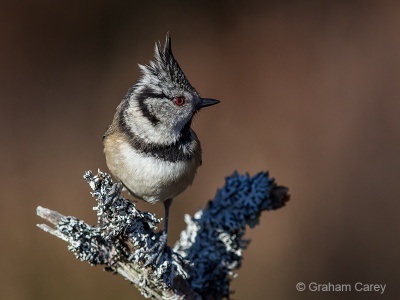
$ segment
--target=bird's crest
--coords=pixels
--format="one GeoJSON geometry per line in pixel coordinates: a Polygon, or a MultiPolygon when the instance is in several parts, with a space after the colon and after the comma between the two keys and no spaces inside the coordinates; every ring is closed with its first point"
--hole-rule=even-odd
{"type": "Polygon", "coordinates": [[[169,33],[167,33],[165,43],[163,47],[159,41],[155,44],[155,57],[153,61],[150,61],[148,65],[139,65],[140,68],[143,74],[140,79],[140,80],[145,82],[150,80],[152,83],[156,78],[160,82],[170,83],[171,84],[189,92],[196,92],[184,74],[178,63],[174,57],[171,47],[171,38],[169,33]],[[147,78],[150,76],[151,78],[147,78]]]}

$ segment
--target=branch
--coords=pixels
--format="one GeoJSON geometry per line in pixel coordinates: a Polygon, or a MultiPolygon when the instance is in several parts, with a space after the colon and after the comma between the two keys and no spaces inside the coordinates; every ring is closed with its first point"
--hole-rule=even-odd
{"type": "Polygon", "coordinates": [[[186,228],[173,248],[166,247],[157,262],[146,267],[142,266],[152,254],[151,249],[162,233],[155,231],[161,220],[150,213],[137,210],[134,203],[121,195],[122,187],[121,183],[114,183],[109,175],[100,171],[96,175],[89,171],[83,176],[93,190],[92,194],[97,200],[97,204],[94,208],[97,212],[98,220],[96,226],[91,226],[82,221],[39,206],[37,210],[37,215],[54,225],[38,224],[39,228],[67,242],[68,248],[79,259],[93,265],[105,265],[105,270],[118,273],[134,284],[146,298],[157,299],[216,299],[229,298],[229,286],[235,270],[241,268],[242,252],[250,242],[243,238],[247,224],[252,227],[258,224],[261,211],[279,209],[289,200],[288,189],[275,184],[274,179],[269,177],[267,172],[262,172],[252,177],[235,173],[226,178],[226,185],[218,191],[213,201],[209,201],[206,208],[195,213],[194,217],[185,216],[186,228]]]}

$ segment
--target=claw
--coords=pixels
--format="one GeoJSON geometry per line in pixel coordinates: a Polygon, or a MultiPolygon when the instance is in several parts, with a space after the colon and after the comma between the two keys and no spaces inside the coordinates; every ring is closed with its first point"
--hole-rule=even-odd
{"type": "Polygon", "coordinates": [[[146,267],[155,262],[156,266],[159,263],[165,248],[166,248],[167,244],[167,233],[163,232],[163,233],[158,241],[147,251],[146,251],[150,256],[146,261],[144,265],[142,266],[146,267]]]}
{"type": "Polygon", "coordinates": [[[158,241],[148,250],[144,253],[148,253],[150,256],[146,261],[144,265],[144,267],[146,267],[154,262],[158,264],[165,249],[167,245],[168,231],[168,230],[169,208],[172,203],[172,198],[171,198],[164,201],[165,215],[164,226],[164,230],[158,241]]]}

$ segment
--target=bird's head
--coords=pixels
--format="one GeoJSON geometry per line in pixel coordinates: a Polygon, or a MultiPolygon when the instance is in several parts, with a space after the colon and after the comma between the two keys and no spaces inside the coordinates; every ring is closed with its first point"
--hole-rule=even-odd
{"type": "Polygon", "coordinates": [[[155,58],[147,65],[139,65],[142,73],[138,80],[125,99],[124,116],[126,123],[134,133],[147,140],[159,144],[171,144],[180,138],[182,131],[189,128],[194,114],[204,107],[213,105],[220,102],[217,100],[205,98],[201,98],[198,93],[192,86],[184,74],[173,55],[171,48],[171,38],[167,33],[165,45],[162,47],[160,42],[156,43],[155,50],[155,58]]]}

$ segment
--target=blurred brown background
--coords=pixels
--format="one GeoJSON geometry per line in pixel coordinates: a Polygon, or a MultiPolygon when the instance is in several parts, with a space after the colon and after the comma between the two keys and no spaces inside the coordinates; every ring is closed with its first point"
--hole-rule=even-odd
{"type": "MultiPolygon", "coordinates": [[[[183,214],[192,214],[206,203],[233,170],[254,173],[268,169],[279,183],[289,187],[293,198],[283,210],[264,214],[258,227],[247,233],[252,242],[245,254],[244,264],[232,286],[235,299],[399,299],[400,225],[399,217],[400,167],[400,3],[393,1],[279,1],[254,2],[214,1],[207,2],[161,1],[59,1],[37,0],[0,3],[0,71],[1,189],[0,194],[1,256],[0,290],[2,299],[142,299],[136,289],[123,279],[78,261],[67,251],[65,243],[39,230],[35,225],[41,221],[35,214],[35,207],[42,205],[93,223],[96,219],[89,187],[82,179],[84,170],[106,170],[101,140],[120,100],[139,75],[137,63],[146,63],[152,58],[154,41],[164,40],[167,30],[172,34],[174,53],[190,81],[202,95],[219,99],[223,103],[201,113],[194,125],[204,147],[204,163],[193,186],[173,202],[170,243],[174,243],[184,226],[183,214]],[[300,281],[306,283],[387,283],[385,294],[370,292],[297,292],[294,285],[300,281]]],[[[140,204],[141,209],[150,209],[162,217],[162,207],[140,204]]]]}

